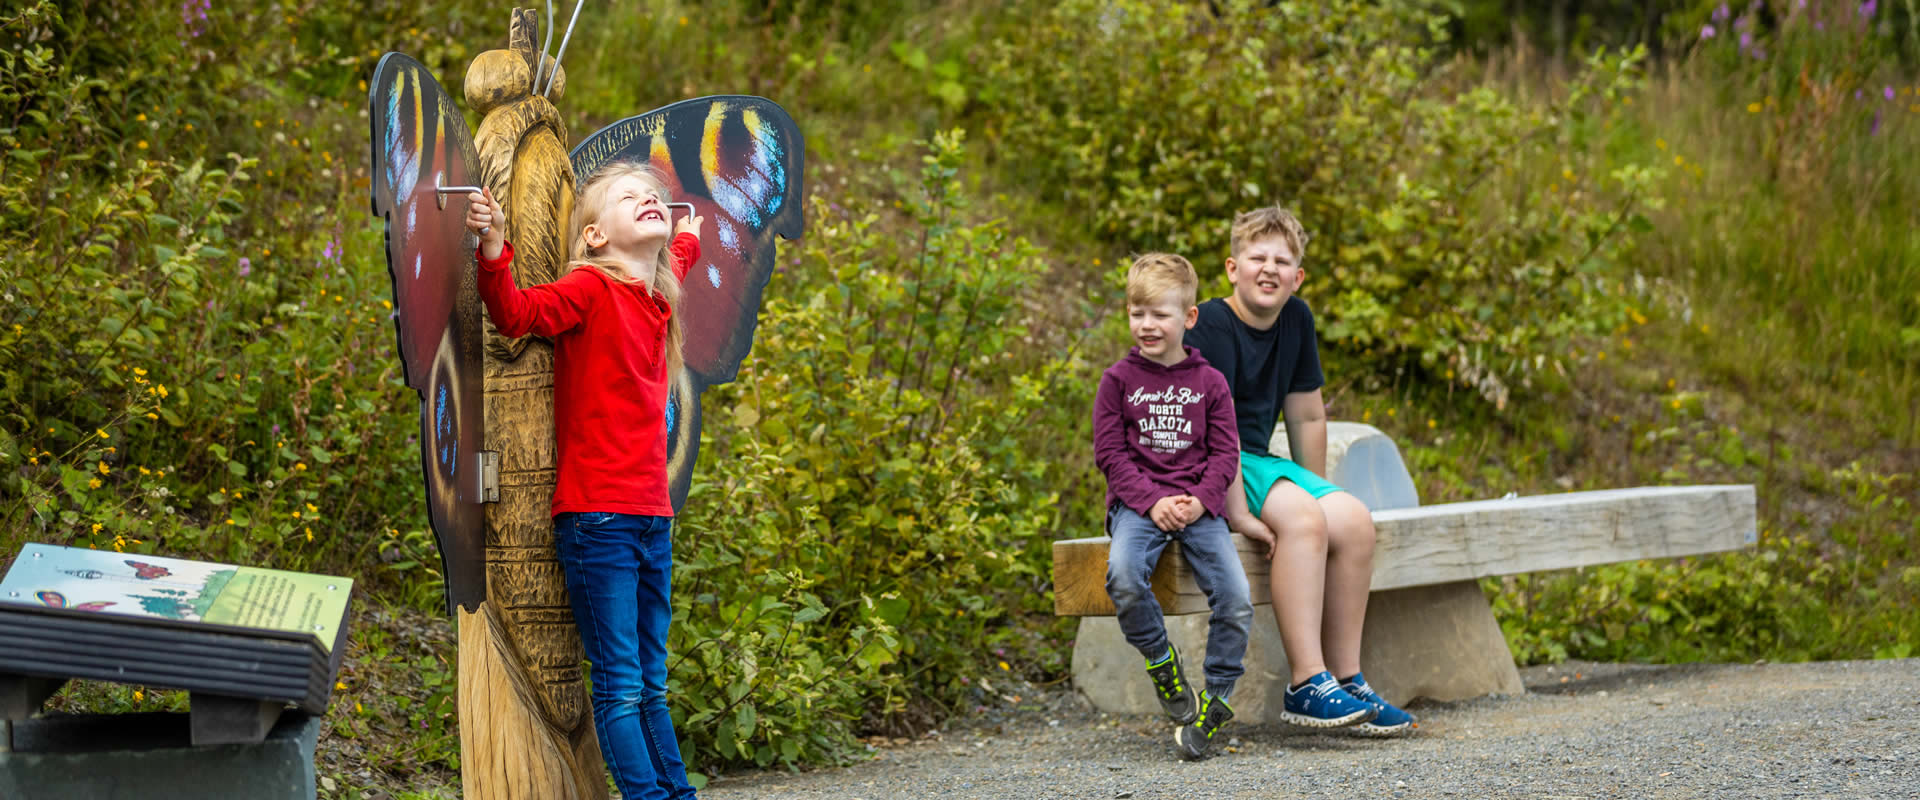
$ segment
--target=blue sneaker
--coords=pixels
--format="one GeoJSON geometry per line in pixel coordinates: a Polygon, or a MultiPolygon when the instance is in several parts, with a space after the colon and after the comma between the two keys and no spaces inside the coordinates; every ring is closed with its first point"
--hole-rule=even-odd
{"type": "Polygon", "coordinates": [[[1366,681],[1363,674],[1356,673],[1352,678],[1342,683],[1342,688],[1349,694],[1374,708],[1378,713],[1373,719],[1358,725],[1355,729],[1358,733],[1371,736],[1392,736],[1413,729],[1415,720],[1413,715],[1385,701],[1366,681]]]}
{"type": "Polygon", "coordinates": [[[1330,672],[1322,671],[1298,687],[1286,689],[1282,719],[1291,724],[1319,728],[1340,727],[1370,721],[1379,713],[1375,707],[1354,697],[1343,689],[1330,672]]]}

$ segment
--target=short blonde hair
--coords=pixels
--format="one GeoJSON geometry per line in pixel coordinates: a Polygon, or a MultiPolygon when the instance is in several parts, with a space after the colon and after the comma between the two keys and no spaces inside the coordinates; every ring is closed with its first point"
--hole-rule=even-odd
{"type": "Polygon", "coordinates": [[[1199,280],[1195,270],[1187,259],[1176,254],[1155,252],[1137,256],[1128,271],[1126,293],[1128,304],[1145,305],[1158,300],[1169,291],[1177,291],[1183,308],[1192,307],[1196,303],[1199,280]]]}
{"type": "Polygon", "coordinates": [[[1287,209],[1274,205],[1237,214],[1232,224],[1230,244],[1231,254],[1237,257],[1243,249],[1257,239],[1278,235],[1287,243],[1297,264],[1304,261],[1305,250],[1309,237],[1296,217],[1287,209]]]}

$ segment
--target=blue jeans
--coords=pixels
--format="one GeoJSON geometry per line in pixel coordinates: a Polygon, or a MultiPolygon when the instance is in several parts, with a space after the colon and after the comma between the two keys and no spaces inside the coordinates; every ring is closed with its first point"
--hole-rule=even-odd
{"type": "Polygon", "coordinates": [[[591,666],[593,716],[604,761],[624,798],[695,798],[689,783],[665,698],[667,633],[671,616],[672,518],[596,512],[561,513],[553,518],[556,546],[576,622],[591,666]]]}
{"type": "Polygon", "coordinates": [[[1206,594],[1211,612],[1204,665],[1206,689],[1213,696],[1225,698],[1244,671],[1243,661],[1253,615],[1248,581],[1225,520],[1207,513],[1189,527],[1171,533],[1160,530],[1151,520],[1120,504],[1109,510],[1108,525],[1111,538],[1106,587],[1116,607],[1118,622],[1127,641],[1151,662],[1163,657],[1169,647],[1162,609],[1151,590],[1150,579],[1164,548],[1177,540],[1201,590],[1206,594]]]}

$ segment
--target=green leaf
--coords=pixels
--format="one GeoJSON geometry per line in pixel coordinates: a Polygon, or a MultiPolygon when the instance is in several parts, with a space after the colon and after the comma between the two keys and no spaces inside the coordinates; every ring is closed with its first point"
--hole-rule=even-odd
{"type": "Polygon", "coordinates": [[[751,703],[743,703],[738,709],[735,719],[737,735],[743,739],[751,739],[756,727],[757,717],[755,706],[751,703]]]}

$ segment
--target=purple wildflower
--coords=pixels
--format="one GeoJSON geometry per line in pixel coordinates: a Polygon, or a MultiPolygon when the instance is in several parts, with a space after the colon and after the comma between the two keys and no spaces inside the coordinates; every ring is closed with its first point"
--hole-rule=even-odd
{"type": "Polygon", "coordinates": [[[1730,17],[1730,10],[1727,4],[1723,2],[1715,10],[1712,15],[1712,19],[1717,22],[1724,22],[1730,17]]]}
{"type": "Polygon", "coordinates": [[[1864,18],[1871,18],[1875,16],[1877,11],[1877,0],[1867,0],[1859,6],[1859,15],[1864,18]]]}
{"type": "Polygon", "coordinates": [[[1883,97],[1887,100],[1892,100],[1896,97],[1896,93],[1893,87],[1887,85],[1883,90],[1883,97]]]}
{"type": "Polygon", "coordinates": [[[1870,135],[1877,135],[1881,125],[1882,119],[1882,108],[1876,108],[1870,128],[1870,135]]]}
{"type": "Polygon", "coordinates": [[[276,423],[272,425],[271,432],[272,434],[277,436],[279,433],[281,428],[279,424],[276,423]]]}
{"type": "Polygon", "coordinates": [[[251,269],[251,262],[249,258],[243,256],[238,260],[239,276],[244,277],[250,275],[251,269]]]}
{"type": "Polygon", "coordinates": [[[1813,25],[1815,30],[1823,32],[1825,30],[1824,21],[1816,20],[1813,25]]]}
{"type": "Polygon", "coordinates": [[[323,251],[323,256],[330,260],[335,258],[335,247],[337,242],[333,240],[330,240],[323,251]]]}
{"type": "Polygon", "coordinates": [[[183,0],[180,6],[182,23],[188,36],[196,38],[206,32],[209,11],[211,6],[211,0],[183,0]]]}
{"type": "Polygon", "coordinates": [[[1706,40],[1714,38],[1717,34],[1716,28],[1712,24],[1707,24],[1702,27],[1700,36],[1702,40],[1706,40]]]}
{"type": "Polygon", "coordinates": [[[1752,33],[1743,31],[1740,35],[1739,45],[1741,50],[1744,51],[1751,47],[1752,43],[1752,33]]]}

